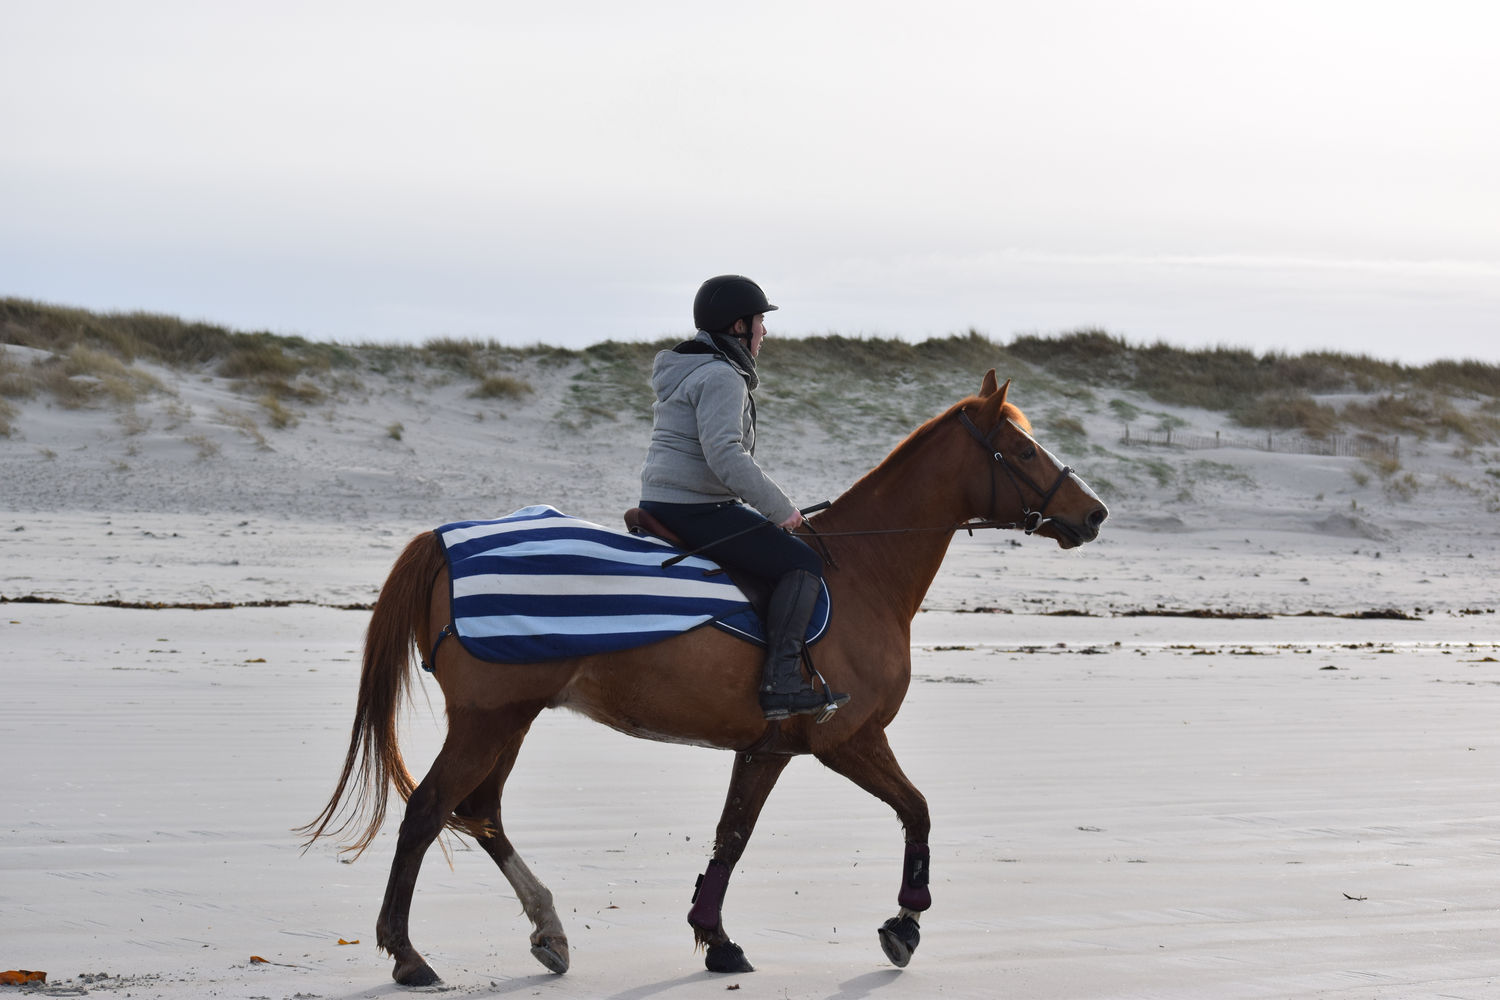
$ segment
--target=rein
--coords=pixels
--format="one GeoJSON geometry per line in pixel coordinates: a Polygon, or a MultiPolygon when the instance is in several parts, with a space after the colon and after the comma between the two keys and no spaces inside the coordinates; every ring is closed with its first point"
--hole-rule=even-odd
{"type": "MultiPolygon", "coordinates": [[[[1001,521],[993,517],[975,519],[946,526],[885,528],[820,532],[808,522],[802,526],[817,539],[836,537],[935,532],[951,533],[960,530],[972,531],[987,529],[1022,530],[1029,536],[1050,521],[1045,516],[1045,510],[1062,485],[1073,473],[1072,467],[1062,466],[1053,485],[1044,490],[1022,470],[1012,465],[1002,452],[994,447],[993,438],[1000,428],[1000,423],[987,435],[982,432],[964,410],[958,410],[958,417],[970,434],[991,457],[995,464],[991,469],[989,510],[993,516],[996,499],[996,467],[1004,471],[1016,493],[1023,515],[1022,521],[1001,521]],[[1026,503],[1021,488],[1022,482],[1041,499],[1035,510],[1026,503]]],[[[823,544],[825,560],[832,564],[831,554],[823,544]]]]}
{"type": "Polygon", "coordinates": [[[974,519],[945,526],[891,528],[830,531],[818,531],[809,522],[801,526],[814,536],[821,538],[872,535],[932,532],[953,532],[964,530],[1001,529],[1013,530],[1026,528],[1024,522],[1003,522],[991,519],[974,519]]]}

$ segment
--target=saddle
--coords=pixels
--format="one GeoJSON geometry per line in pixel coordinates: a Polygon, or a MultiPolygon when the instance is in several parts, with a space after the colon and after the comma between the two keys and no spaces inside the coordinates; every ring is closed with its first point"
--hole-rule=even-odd
{"type": "MultiPolygon", "coordinates": [[[[627,531],[633,535],[655,537],[686,553],[692,548],[648,511],[637,507],[625,511],[624,520],[627,531]]],[[[720,564],[720,568],[711,574],[723,573],[743,592],[758,617],[763,621],[766,615],[772,588],[770,584],[760,578],[720,564]]]]}
{"type": "Polygon", "coordinates": [[[644,509],[637,507],[627,510],[624,514],[624,522],[627,530],[633,535],[650,535],[667,542],[675,547],[685,550],[689,548],[670,530],[653,515],[644,509]]]}

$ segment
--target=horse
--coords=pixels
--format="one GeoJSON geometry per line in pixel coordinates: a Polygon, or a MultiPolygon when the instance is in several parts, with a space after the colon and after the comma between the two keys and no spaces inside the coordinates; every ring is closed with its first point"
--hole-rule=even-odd
{"type": "Polygon", "coordinates": [[[522,860],[501,826],[501,795],[529,727],[545,708],[567,708],[634,737],[734,751],[734,763],[709,862],[693,896],[688,919],[710,972],[744,973],[754,968],[725,930],[721,910],[728,883],[771,791],[792,756],[810,755],[892,807],[904,828],[905,848],[897,914],[878,929],[879,942],[890,962],[904,968],[919,942],[919,916],[932,905],[928,882],[930,818],[925,798],[903,773],[885,735],[910,685],[910,626],[957,530],[966,527],[1014,527],[1070,549],[1096,538],[1109,511],[1084,482],[1036,442],[1029,422],[989,370],[976,396],[966,397],[915,430],[878,465],[800,529],[825,555],[834,618],[812,653],[826,685],[853,697],[826,721],[807,714],[768,724],[757,705],[760,648],[712,628],[702,628],[631,650],[505,666],[475,659],[458,643],[439,643],[441,630],[452,621],[445,555],[434,532],[418,535],[402,551],[379,595],[368,627],[354,722],[342,773],[324,811],[303,829],[307,847],[324,835],[355,837],[344,849],[358,857],[381,829],[391,787],[407,802],[375,931],[378,946],[394,958],[394,981],[413,987],[442,981],[409,940],[409,912],[423,855],[445,828],[473,837],[510,882],[533,928],[530,953],[548,970],[561,974],[569,968],[568,941],[551,893],[522,860]],[[396,722],[410,686],[412,659],[427,651],[447,708],[447,738],[420,784],[404,766],[396,722]]]}

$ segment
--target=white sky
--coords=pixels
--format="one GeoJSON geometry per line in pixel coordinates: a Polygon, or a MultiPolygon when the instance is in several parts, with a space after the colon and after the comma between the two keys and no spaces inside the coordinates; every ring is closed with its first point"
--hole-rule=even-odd
{"type": "Polygon", "coordinates": [[[1097,325],[1135,342],[1293,350],[1328,348],[1411,362],[1467,356],[1500,362],[1500,5],[1488,0],[1307,0],[1139,2],[600,2],[346,3],[0,0],[0,293],[98,309],[142,309],[322,339],[407,341],[458,335],[573,346],[689,332],[691,297],[701,279],[727,271],[755,276],[778,305],[771,332],[939,336],[974,328],[997,338],[1097,325]]]}

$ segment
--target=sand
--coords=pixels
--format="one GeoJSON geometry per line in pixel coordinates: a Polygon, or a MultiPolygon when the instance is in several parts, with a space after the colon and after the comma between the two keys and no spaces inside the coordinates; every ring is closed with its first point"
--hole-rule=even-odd
{"type": "MultiPolygon", "coordinates": [[[[1500,996],[1495,868],[1500,859],[1500,641],[1494,586],[1500,527],[1454,448],[1410,448],[1404,462],[1425,488],[1411,499],[1358,483],[1359,461],[1224,450],[1210,456],[1226,468],[1182,498],[1109,469],[1113,517],[1100,541],[1073,553],[1018,535],[959,536],[913,630],[913,685],[890,741],[932,808],[933,899],[912,964],[898,971],[883,958],[874,930],[896,910],[902,832],[888,809],[811,760],[795,760],[772,797],[726,897],[725,922],[758,971],[729,977],[705,973],[685,919],[694,880],[707,859],[731,761],[725,753],[635,741],[563,712],[538,720],[507,790],[507,827],[523,856],[554,892],[572,944],[572,969],[556,977],[532,961],[515,895],[486,857],[462,840],[429,852],[413,909],[412,938],[446,982],[428,993],[567,998],[707,997],[1391,998],[1500,996]],[[1207,610],[1264,617],[1182,617],[1158,612],[1207,610]]],[[[347,998],[401,994],[372,940],[396,823],[353,865],[322,842],[304,852],[291,829],[313,818],[331,790],[347,739],[367,605],[406,538],[443,522],[545,501],[602,522],[628,503],[643,430],[632,422],[609,440],[548,425],[545,385],[526,410],[479,424],[460,402],[420,411],[379,395],[254,440],[222,424],[211,457],[150,410],[151,431],[122,432],[117,415],[26,405],[0,450],[0,621],[8,683],[0,727],[0,969],[46,970],[40,996],[347,998]],[[498,463],[479,469],[446,442],[477,435],[498,463]],[[107,601],[240,607],[143,609],[99,606],[107,601]],[[397,419],[410,428],[399,442],[381,432],[397,419]]],[[[884,453],[805,436],[770,441],[767,465],[806,503],[833,492],[884,453]]],[[[409,759],[419,771],[442,739],[441,696],[429,681],[407,726],[409,759]]],[[[211,379],[195,379],[179,395],[228,393],[211,379]]],[[[1152,453],[1186,470],[1203,455],[1152,453]]]]}

